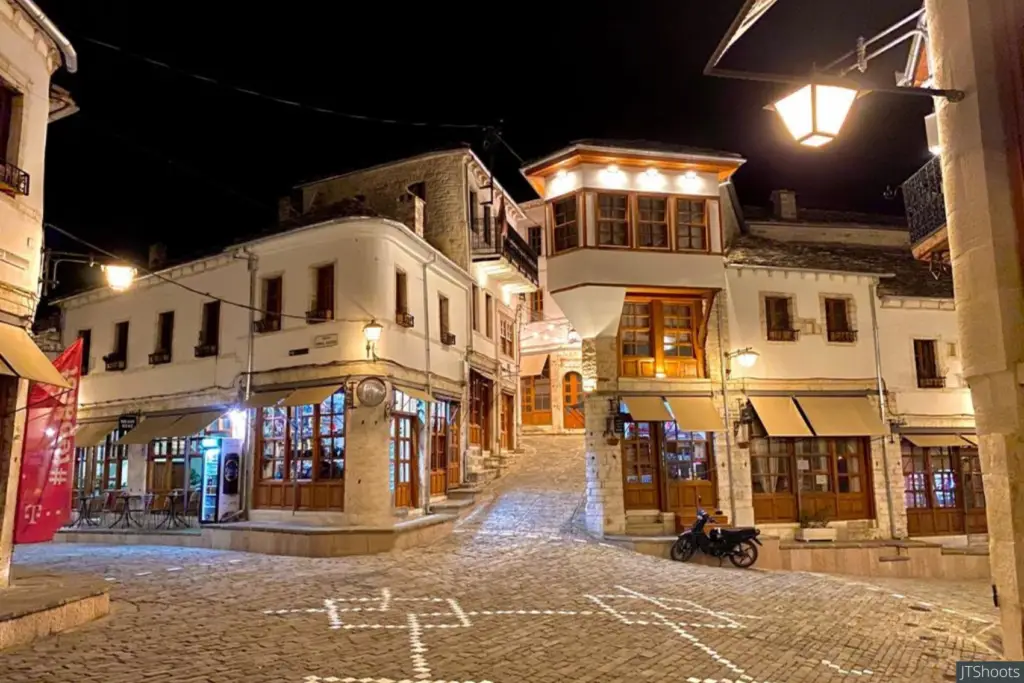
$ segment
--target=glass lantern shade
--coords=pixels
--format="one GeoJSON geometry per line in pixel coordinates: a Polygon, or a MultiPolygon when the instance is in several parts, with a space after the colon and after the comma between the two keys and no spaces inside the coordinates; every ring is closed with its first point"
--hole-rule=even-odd
{"type": "Polygon", "coordinates": [[[814,147],[820,147],[833,140],[838,134],[858,94],[856,90],[844,87],[811,83],[801,88],[774,103],[774,108],[779,114],[793,138],[803,145],[814,147]]]}

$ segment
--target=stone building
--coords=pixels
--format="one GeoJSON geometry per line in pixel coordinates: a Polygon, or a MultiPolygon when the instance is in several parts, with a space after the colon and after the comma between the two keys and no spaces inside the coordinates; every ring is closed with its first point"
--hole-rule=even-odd
{"type": "Polygon", "coordinates": [[[46,137],[48,123],[76,111],[69,94],[50,84],[51,74],[63,64],[72,72],[77,69],[77,56],[71,44],[31,0],[0,0],[0,227],[0,355],[4,366],[0,378],[0,414],[4,415],[0,430],[0,590],[8,586],[17,488],[29,380],[67,386],[28,334],[38,301],[43,243],[43,197],[46,137]]]}
{"type": "Polygon", "coordinates": [[[583,141],[523,169],[544,201],[526,206],[536,225],[526,227],[528,239],[542,241],[542,319],[526,326],[523,363],[524,429],[563,431],[566,408],[555,400],[573,395],[571,363],[581,362],[588,481],[586,517],[590,529],[601,533],[662,534],[691,521],[698,506],[722,509],[730,520],[791,536],[802,518],[825,518],[846,538],[905,537],[909,529],[905,500],[939,500],[942,506],[912,511],[912,534],[957,534],[983,510],[970,401],[957,375],[950,279],[911,258],[906,229],[875,218],[799,209],[794,193],[777,192],[771,214],[741,209],[728,179],[744,160],[732,154],[652,144],[583,141]],[[979,487],[972,510],[946,509],[962,486],[979,487]],[[538,384],[548,384],[549,416],[535,398],[538,384]],[[578,357],[569,333],[583,338],[578,357]],[[946,487],[929,498],[939,480],[946,487]]]}

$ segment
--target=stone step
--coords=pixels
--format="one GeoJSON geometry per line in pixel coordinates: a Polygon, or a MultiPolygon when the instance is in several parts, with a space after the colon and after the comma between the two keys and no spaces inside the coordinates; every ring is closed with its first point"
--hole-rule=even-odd
{"type": "Polygon", "coordinates": [[[480,494],[484,490],[482,486],[467,484],[458,487],[449,489],[446,494],[449,500],[475,500],[476,496],[480,494]]]}
{"type": "Polygon", "coordinates": [[[468,478],[471,483],[478,483],[485,484],[497,478],[498,474],[498,470],[495,468],[485,468],[485,469],[469,473],[468,478]]]}
{"type": "Polygon", "coordinates": [[[476,501],[472,498],[466,498],[462,499],[450,499],[429,505],[432,514],[447,514],[460,515],[472,507],[476,501]]]}
{"type": "Polygon", "coordinates": [[[636,523],[628,521],[626,527],[626,535],[631,536],[659,536],[672,535],[672,531],[667,531],[665,527],[662,523],[636,523]]]}

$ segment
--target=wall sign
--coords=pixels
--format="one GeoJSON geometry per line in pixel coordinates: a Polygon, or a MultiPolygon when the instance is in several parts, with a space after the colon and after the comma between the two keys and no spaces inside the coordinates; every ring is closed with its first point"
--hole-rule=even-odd
{"type": "Polygon", "coordinates": [[[291,357],[303,355],[307,355],[309,352],[309,347],[304,348],[290,349],[287,354],[291,357]]]}
{"type": "Polygon", "coordinates": [[[118,419],[118,427],[120,431],[130,431],[134,429],[138,426],[139,416],[135,413],[130,415],[121,415],[118,419]]]}
{"type": "Polygon", "coordinates": [[[624,427],[627,420],[627,415],[621,413],[617,413],[614,417],[614,432],[617,434],[624,434],[624,427]]]}
{"type": "Polygon", "coordinates": [[[314,348],[324,348],[336,346],[338,345],[338,336],[337,332],[332,334],[328,334],[318,335],[314,337],[313,344],[314,348]]]}

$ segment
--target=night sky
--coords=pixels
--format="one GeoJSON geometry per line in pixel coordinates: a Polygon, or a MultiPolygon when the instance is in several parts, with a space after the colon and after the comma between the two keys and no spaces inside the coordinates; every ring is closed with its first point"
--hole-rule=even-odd
{"type": "MultiPolygon", "coordinates": [[[[518,174],[519,161],[506,150],[484,151],[482,130],[372,123],[283,105],[183,75],[182,70],[315,107],[406,121],[498,125],[512,148],[526,159],[542,156],[575,139],[588,137],[648,139],[736,151],[750,160],[734,178],[744,204],[767,204],[772,188],[795,189],[802,205],[901,214],[902,202],[883,197],[886,186],[897,185],[928,159],[922,117],[932,109],[929,99],[873,95],[858,100],[839,139],[822,150],[802,149],[789,138],[777,116],[762,107],[786,92],[784,86],[703,77],[701,69],[740,7],[741,0],[662,0],[525,3],[333,3],[296,1],[260,5],[223,0],[198,4],[67,0],[37,0],[79,51],[79,73],[58,72],[54,80],[71,91],[82,111],[50,126],[46,182],[46,219],[118,253],[144,255],[149,242],[166,242],[172,261],[209,252],[273,225],[277,200],[296,182],[393,159],[453,142],[470,142],[521,201],[535,197],[518,174]],[[162,61],[176,70],[150,65],[140,56],[162,61]]],[[[722,64],[730,68],[802,73],[851,49],[858,35],[870,36],[920,6],[920,0],[783,0],[733,48],[722,64]]],[[[908,52],[905,46],[872,64],[866,77],[890,87],[908,52]]],[[[51,247],[75,247],[48,234],[51,247]]]]}

